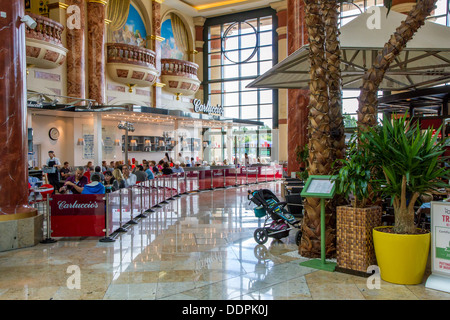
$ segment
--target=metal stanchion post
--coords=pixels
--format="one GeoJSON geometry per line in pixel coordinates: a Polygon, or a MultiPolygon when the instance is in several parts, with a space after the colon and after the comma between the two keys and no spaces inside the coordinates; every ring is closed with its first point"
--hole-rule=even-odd
{"type": "Polygon", "coordinates": [[[176,173],[176,191],[177,191],[175,196],[174,197],[178,198],[182,196],[180,196],[179,183],[179,173],[176,173]]]}
{"type": "Polygon", "coordinates": [[[115,231],[118,232],[127,232],[127,230],[126,229],[122,227],[122,189],[119,189],[119,228],[115,231]]]}
{"type": "Polygon", "coordinates": [[[105,206],[105,227],[104,231],[105,233],[105,237],[100,239],[99,241],[102,242],[115,242],[115,239],[111,238],[109,235],[109,221],[108,217],[109,211],[109,195],[110,194],[106,193],[106,197],[103,199],[106,201],[105,206]]]}
{"type": "Polygon", "coordinates": [[[151,213],[156,211],[152,209],[152,191],[153,193],[152,187],[154,180],[153,178],[152,181],[148,180],[148,192],[149,194],[148,199],[149,207],[146,211],[147,213],[151,213]]]}
{"type": "Polygon", "coordinates": [[[163,207],[159,205],[159,181],[158,183],[159,178],[155,175],[154,181],[156,181],[156,203],[153,207],[159,208],[163,207]]]}
{"type": "Polygon", "coordinates": [[[175,200],[173,196],[173,174],[171,174],[170,177],[170,196],[167,200],[171,201],[175,200]]]}
{"type": "Polygon", "coordinates": [[[50,211],[51,213],[50,204],[50,195],[47,195],[46,204],[47,222],[46,220],[47,228],[47,238],[39,242],[42,243],[46,244],[50,243],[54,243],[58,241],[56,240],[51,238],[51,224],[50,211]]]}
{"type": "Polygon", "coordinates": [[[130,221],[129,221],[126,223],[130,225],[139,224],[134,220],[133,215],[133,186],[129,187],[129,189],[131,193],[130,202],[130,212],[131,216],[129,217],[131,217],[130,221]]]}
{"type": "Polygon", "coordinates": [[[184,172],[185,187],[185,191],[186,192],[182,193],[186,195],[190,193],[188,191],[187,176],[187,171],[184,172]]]}
{"type": "Polygon", "coordinates": [[[214,170],[212,169],[210,169],[210,179],[211,185],[209,190],[214,190],[213,178],[214,176],[214,170]]]}
{"type": "Polygon", "coordinates": [[[142,212],[144,212],[143,207],[143,190],[142,181],[139,185],[140,195],[140,214],[136,217],[139,218],[147,218],[147,216],[142,212]]]}
{"type": "Polygon", "coordinates": [[[224,180],[223,178],[224,184],[224,188],[226,188],[227,187],[226,182],[226,170],[228,169],[223,169],[223,176],[224,180]]]}
{"type": "Polygon", "coordinates": [[[159,202],[163,204],[168,204],[168,202],[166,200],[166,178],[164,174],[163,177],[163,189],[164,187],[163,196],[163,201],[159,202]]]}

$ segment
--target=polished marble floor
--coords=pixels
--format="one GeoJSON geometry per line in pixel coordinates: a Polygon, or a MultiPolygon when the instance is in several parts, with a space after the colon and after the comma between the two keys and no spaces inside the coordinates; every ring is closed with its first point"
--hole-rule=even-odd
{"type": "MultiPolygon", "coordinates": [[[[59,239],[55,244],[40,244],[34,247],[0,253],[0,300],[47,300],[110,299],[117,300],[159,299],[180,300],[290,300],[350,299],[361,300],[384,299],[450,299],[450,294],[425,288],[424,284],[412,286],[396,285],[381,281],[380,289],[369,289],[366,278],[335,272],[327,272],[300,266],[299,262],[307,260],[298,255],[294,240],[295,230],[281,242],[271,239],[264,245],[257,245],[253,238],[253,231],[263,222],[256,218],[246,197],[248,186],[190,194],[179,198],[141,220],[125,233],[120,234],[113,243],[103,243],[94,238],[78,239],[59,239]]],[[[269,188],[280,196],[280,183],[260,184],[257,188],[269,188]]]]}

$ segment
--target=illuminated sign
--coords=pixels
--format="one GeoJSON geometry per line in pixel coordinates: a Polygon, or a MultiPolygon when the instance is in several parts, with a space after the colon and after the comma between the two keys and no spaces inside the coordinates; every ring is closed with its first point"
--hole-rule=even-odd
{"type": "Polygon", "coordinates": [[[205,104],[201,104],[203,103],[198,99],[194,99],[193,102],[194,107],[194,111],[198,113],[204,113],[212,115],[216,115],[223,116],[224,114],[224,110],[223,106],[218,105],[214,106],[211,105],[209,101],[205,104]]]}

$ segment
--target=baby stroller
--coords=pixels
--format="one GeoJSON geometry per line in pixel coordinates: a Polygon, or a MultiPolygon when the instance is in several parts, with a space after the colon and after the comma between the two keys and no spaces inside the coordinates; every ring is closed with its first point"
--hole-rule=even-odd
{"type": "Polygon", "coordinates": [[[300,227],[301,227],[301,220],[296,220],[294,216],[286,210],[287,202],[280,202],[278,198],[268,189],[260,189],[262,190],[248,191],[248,199],[258,206],[254,210],[256,217],[260,218],[265,217],[264,227],[255,229],[254,238],[258,244],[265,244],[270,236],[271,237],[279,240],[289,236],[289,231],[294,228],[299,229],[295,236],[295,241],[298,246],[301,240],[302,234],[300,227]]]}

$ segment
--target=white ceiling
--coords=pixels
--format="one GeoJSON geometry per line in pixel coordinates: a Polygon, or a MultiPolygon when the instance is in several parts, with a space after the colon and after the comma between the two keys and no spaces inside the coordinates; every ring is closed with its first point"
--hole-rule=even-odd
{"type": "Polygon", "coordinates": [[[217,16],[241,12],[266,7],[268,7],[270,3],[278,1],[276,0],[165,0],[163,4],[176,9],[194,17],[198,16],[209,17],[217,16]],[[213,6],[214,7],[208,8],[201,7],[205,5],[213,6]]]}

